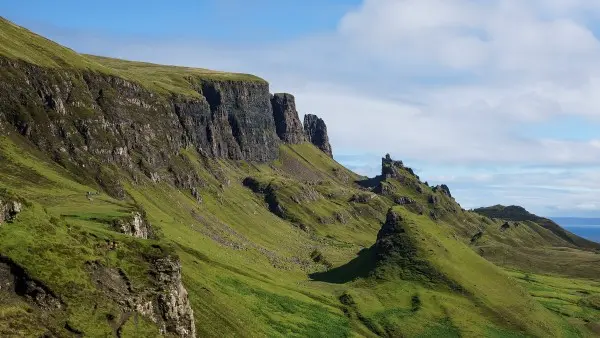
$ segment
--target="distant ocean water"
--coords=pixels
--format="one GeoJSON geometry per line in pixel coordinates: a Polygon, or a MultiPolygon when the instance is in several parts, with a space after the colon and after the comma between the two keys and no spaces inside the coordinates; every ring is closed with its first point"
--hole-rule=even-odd
{"type": "Polygon", "coordinates": [[[600,243],[600,225],[596,225],[582,226],[578,225],[576,226],[562,225],[565,229],[581,237],[600,243]]]}

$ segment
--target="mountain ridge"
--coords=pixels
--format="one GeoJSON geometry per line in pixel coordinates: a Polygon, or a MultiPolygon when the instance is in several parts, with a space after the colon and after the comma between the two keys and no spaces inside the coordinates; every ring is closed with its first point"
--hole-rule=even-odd
{"type": "Polygon", "coordinates": [[[600,243],[593,242],[576,235],[566,230],[551,219],[542,217],[532,214],[522,207],[518,206],[510,206],[494,205],[496,206],[473,209],[473,211],[482,215],[492,218],[497,218],[509,221],[532,221],[551,231],[563,239],[577,246],[589,249],[600,250],[600,243]]]}

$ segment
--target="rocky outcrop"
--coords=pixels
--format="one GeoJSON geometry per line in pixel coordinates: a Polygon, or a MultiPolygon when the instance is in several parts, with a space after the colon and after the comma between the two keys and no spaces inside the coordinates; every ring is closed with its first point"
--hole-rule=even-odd
{"type": "Polygon", "coordinates": [[[433,204],[438,204],[440,200],[438,196],[436,195],[429,195],[428,198],[428,203],[433,204]]]}
{"type": "Polygon", "coordinates": [[[394,198],[394,202],[399,205],[405,205],[414,204],[417,202],[413,199],[408,197],[402,196],[397,196],[394,198]]]}
{"type": "Polygon", "coordinates": [[[326,124],[322,119],[315,115],[311,114],[307,114],[304,118],[304,128],[307,139],[311,143],[331,157],[333,157],[332,153],[332,149],[329,141],[326,124]]]}
{"type": "Polygon", "coordinates": [[[157,324],[162,335],[173,335],[186,338],[196,336],[195,323],[192,309],[188,299],[188,294],[182,282],[181,273],[181,266],[179,260],[170,256],[155,258],[150,262],[151,267],[150,274],[152,287],[139,290],[133,288],[127,276],[122,270],[108,267],[99,262],[89,262],[86,267],[93,282],[107,297],[113,299],[121,308],[122,313],[127,315],[121,317],[121,321],[113,323],[117,331],[124,326],[132,313],[136,312],[157,324]]]}
{"type": "Polygon", "coordinates": [[[153,237],[153,232],[151,224],[148,221],[144,212],[142,211],[133,211],[130,216],[124,218],[118,219],[113,222],[113,226],[116,230],[120,232],[137,238],[148,239],[153,237]]]}
{"type": "Polygon", "coordinates": [[[158,308],[164,324],[163,329],[163,333],[170,333],[175,334],[181,337],[196,337],[196,332],[193,311],[188,299],[188,294],[182,282],[181,273],[181,266],[179,260],[168,257],[157,259],[154,263],[155,278],[159,287],[158,302],[158,308]]]}
{"type": "Polygon", "coordinates": [[[443,184],[433,188],[434,193],[439,191],[440,193],[449,197],[452,198],[451,192],[450,191],[447,185],[443,184]]]}
{"type": "Polygon", "coordinates": [[[391,158],[390,154],[386,154],[384,158],[382,158],[382,170],[381,175],[385,178],[394,178],[400,176],[399,171],[399,170],[404,169],[404,165],[402,161],[396,161],[391,158]]]}
{"type": "Polygon", "coordinates": [[[298,144],[306,141],[306,137],[296,109],[295,100],[293,95],[285,93],[276,93],[271,98],[271,102],[277,135],[283,142],[291,144],[298,144]]]}
{"type": "Polygon", "coordinates": [[[7,222],[12,222],[16,217],[22,210],[23,206],[21,202],[14,200],[9,200],[3,201],[3,197],[0,197],[0,224],[7,222]]]}
{"type": "Polygon", "coordinates": [[[7,257],[0,256],[0,299],[2,299],[2,292],[14,293],[28,301],[45,310],[58,310],[64,307],[62,301],[45,285],[41,282],[31,277],[23,268],[7,257]]]}
{"type": "Polygon", "coordinates": [[[360,193],[356,194],[353,194],[351,197],[349,201],[352,202],[360,203],[365,204],[372,200],[374,197],[375,199],[375,195],[370,193],[360,193]]]}
{"type": "Polygon", "coordinates": [[[396,272],[402,279],[418,280],[426,283],[443,284],[454,290],[461,291],[462,287],[446,276],[433,265],[427,255],[423,253],[420,243],[424,240],[419,232],[418,226],[412,225],[397,211],[392,208],[388,212],[386,216],[386,220],[379,232],[374,247],[373,246],[378,263],[378,269],[382,269],[396,272]]]}

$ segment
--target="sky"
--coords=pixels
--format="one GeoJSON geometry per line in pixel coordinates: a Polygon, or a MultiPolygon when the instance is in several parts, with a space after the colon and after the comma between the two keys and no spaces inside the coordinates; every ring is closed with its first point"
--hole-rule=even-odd
{"type": "Polygon", "coordinates": [[[0,15],[79,52],[130,59],[256,74],[269,81],[272,92],[294,93],[299,113],[315,113],[326,121],[335,159],[355,171],[372,177],[380,171],[381,157],[387,153],[401,160],[431,184],[446,183],[464,209],[497,204],[520,205],[543,216],[600,217],[600,94],[600,1],[580,0],[303,0],[222,0],[136,1],[23,0],[0,2],[0,15]]]}

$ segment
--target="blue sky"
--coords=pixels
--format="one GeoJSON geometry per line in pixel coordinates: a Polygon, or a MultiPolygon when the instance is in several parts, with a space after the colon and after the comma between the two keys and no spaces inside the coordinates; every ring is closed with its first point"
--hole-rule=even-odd
{"type": "Polygon", "coordinates": [[[218,41],[247,42],[258,42],[284,40],[335,29],[338,21],[351,7],[360,4],[355,0],[341,0],[327,1],[309,0],[280,2],[268,0],[257,0],[250,2],[242,0],[213,0],[201,1],[189,0],[167,1],[159,0],[95,1],[61,0],[55,1],[7,1],[0,5],[3,15],[25,25],[44,26],[67,30],[82,30],[107,35],[158,38],[188,38],[218,41]]]}
{"type": "Polygon", "coordinates": [[[600,17],[600,3],[585,0],[498,0],[482,1],[460,0],[404,0],[274,1],[270,0],[172,1],[104,1],[100,2],[23,0],[0,2],[1,15],[80,52],[139,60],[251,73],[267,78],[273,91],[294,93],[300,113],[317,113],[327,121],[336,160],[361,173],[371,175],[378,173],[382,154],[389,153],[413,167],[425,181],[448,184],[460,203],[467,208],[493,204],[520,204],[534,212],[549,216],[600,216],[600,86],[600,43],[596,23],[600,17]]]}

